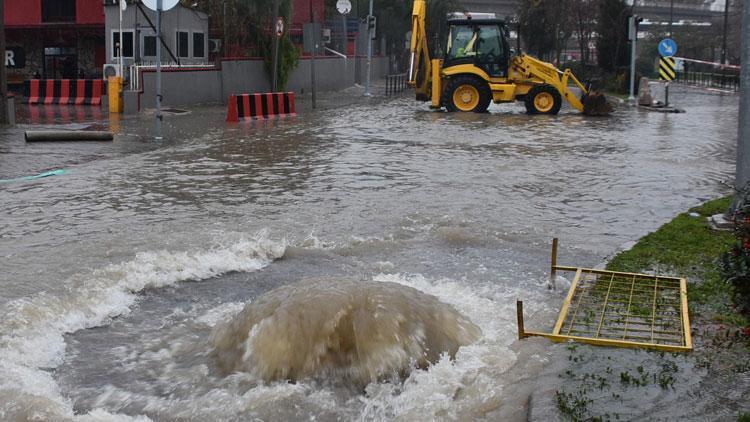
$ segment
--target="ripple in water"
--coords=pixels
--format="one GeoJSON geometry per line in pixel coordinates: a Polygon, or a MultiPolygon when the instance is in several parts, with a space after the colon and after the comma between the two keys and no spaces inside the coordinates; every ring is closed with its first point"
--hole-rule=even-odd
{"type": "Polygon", "coordinates": [[[452,358],[460,347],[477,341],[482,331],[453,307],[440,301],[435,297],[397,283],[363,281],[335,278],[307,280],[273,290],[248,305],[230,321],[217,327],[212,335],[213,353],[219,368],[223,373],[242,372],[252,373],[266,381],[283,380],[293,381],[308,378],[344,380],[363,386],[371,382],[395,376],[404,377],[414,368],[425,368],[440,359],[441,354],[446,353],[452,358]]]}

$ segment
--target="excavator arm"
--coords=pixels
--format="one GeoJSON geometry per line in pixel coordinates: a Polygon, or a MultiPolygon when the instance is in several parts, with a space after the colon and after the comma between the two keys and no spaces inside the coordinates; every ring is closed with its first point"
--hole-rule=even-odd
{"type": "Polygon", "coordinates": [[[432,65],[427,42],[426,15],[426,0],[415,0],[413,5],[412,22],[412,30],[410,50],[409,78],[408,83],[415,88],[416,94],[418,99],[426,101],[430,99],[431,95],[431,91],[432,65]]]}

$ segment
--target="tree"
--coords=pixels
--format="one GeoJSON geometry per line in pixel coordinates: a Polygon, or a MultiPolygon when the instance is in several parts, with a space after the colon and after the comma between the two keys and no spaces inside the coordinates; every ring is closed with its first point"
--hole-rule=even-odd
{"type": "Polygon", "coordinates": [[[595,0],[572,0],[570,8],[573,24],[573,32],[577,40],[580,53],[580,59],[582,64],[586,65],[590,60],[590,45],[593,39],[596,27],[596,22],[595,15],[591,12],[595,7],[595,0]]]}
{"type": "MultiPolygon", "coordinates": [[[[273,0],[191,0],[208,13],[214,23],[221,23],[212,27],[218,31],[223,34],[224,42],[224,56],[262,57],[265,63],[265,67],[270,79],[272,79],[272,38],[275,34],[275,18],[272,14],[273,0]]],[[[286,25],[285,31],[279,41],[278,89],[283,89],[287,82],[290,73],[297,66],[299,53],[296,47],[289,38],[289,25],[286,25]]],[[[279,16],[283,16],[286,22],[291,22],[293,7],[293,0],[280,0],[279,16]]]]}
{"type": "Polygon", "coordinates": [[[628,31],[627,24],[630,11],[623,0],[599,0],[599,7],[597,31],[598,36],[596,40],[598,63],[601,69],[607,72],[619,72],[626,68],[629,63],[628,46],[628,31]]]}
{"type": "Polygon", "coordinates": [[[555,47],[555,42],[553,34],[551,30],[552,25],[548,20],[550,14],[548,11],[548,2],[537,0],[522,0],[519,6],[519,27],[520,35],[528,52],[540,58],[545,58],[555,47]]]}
{"type": "Polygon", "coordinates": [[[573,33],[573,7],[575,0],[523,0],[520,5],[519,16],[520,32],[529,52],[541,58],[545,58],[559,63],[561,55],[573,33]]]}
{"type": "MultiPolygon", "coordinates": [[[[434,58],[440,56],[446,44],[448,36],[447,16],[451,13],[465,11],[460,6],[458,0],[427,0],[427,28],[428,44],[434,58]]],[[[411,17],[411,7],[409,10],[409,17],[411,17]]],[[[409,30],[411,29],[409,24],[409,30]]]]}

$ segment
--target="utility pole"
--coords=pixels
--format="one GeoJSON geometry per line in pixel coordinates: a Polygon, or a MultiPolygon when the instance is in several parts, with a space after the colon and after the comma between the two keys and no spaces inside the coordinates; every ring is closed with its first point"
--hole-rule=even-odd
{"type": "Polygon", "coordinates": [[[316,82],[315,63],[316,51],[318,48],[318,40],[320,35],[315,25],[315,17],[314,13],[312,0],[310,0],[309,4],[310,22],[313,29],[313,47],[311,57],[311,80],[312,102],[312,108],[315,109],[316,107],[316,82]]]}
{"type": "MultiPolygon", "coordinates": [[[[123,46],[123,30],[122,26],[123,20],[123,2],[126,0],[119,0],[118,4],[119,14],[119,35],[118,46],[119,52],[118,56],[119,60],[119,74],[120,78],[124,78],[124,66],[123,61],[124,57],[123,46]]],[[[135,33],[133,37],[135,39],[135,33]]]]}
{"type": "Polygon", "coordinates": [[[373,0],[369,0],[369,11],[367,21],[368,28],[367,31],[368,42],[367,49],[367,72],[366,77],[365,96],[372,96],[370,88],[371,82],[371,76],[372,54],[372,33],[371,22],[373,14],[373,0]]]}
{"type": "MultiPolygon", "coordinates": [[[[348,29],[347,14],[342,13],[343,33],[343,46],[342,51],[345,56],[348,56],[348,29]]],[[[346,68],[347,61],[345,57],[345,66],[346,68]]]]}
{"type": "MultiPolygon", "coordinates": [[[[741,63],[745,64],[740,71],[740,97],[739,112],[738,116],[747,116],[750,111],[750,66],[746,65],[750,63],[750,0],[745,0],[742,10],[741,47],[741,63]]],[[[750,119],[744,118],[739,118],[739,123],[737,141],[737,151],[736,166],[735,189],[744,189],[750,179],[750,119]]]]}
{"type": "Polygon", "coordinates": [[[156,75],[156,121],[155,140],[159,141],[162,140],[162,130],[161,125],[162,121],[161,104],[162,100],[161,71],[161,45],[162,39],[161,28],[161,24],[163,0],[157,0],[156,14],[157,40],[156,75]]]}
{"type": "Polygon", "coordinates": [[[227,40],[228,42],[227,33],[227,23],[226,19],[227,11],[227,0],[223,0],[223,7],[222,26],[223,34],[222,47],[223,57],[226,58],[227,56],[227,40]]]}
{"type": "Polygon", "coordinates": [[[0,50],[4,56],[0,62],[0,124],[7,124],[9,123],[7,107],[7,86],[6,63],[6,46],[4,16],[4,0],[0,0],[0,50]]]}
{"type": "Polygon", "coordinates": [[[272,54],[272,92],[277,92],[278,74],[278,61],[279,39],[276,28],[279,15],[279,0],[273,0],[273,6],[272,23],[273,31],[272,54]]]}
{"type": "Polygon", "coordinates": [[[726,59],[727,42],[728,22],[728,18],[729,0],[725,0],[723,28],[722,48],[721,61],[722,64],[727,64],[726,59]]]}
{"type": "Polygon", "coordinates": [[[361,34],[360,29],[361,28],[360,23],[359,0],[356,0],[354,4],[356,20],[357,24],[357,30],[356,35],[354,38],[354,49],[353,53],[354,57],[354,80],[355,84],[361,83],[361,75],[358,54],[360,54],[360,50],[358,45],[360,41],[361,34]]]}
{"type": "Polygon", "coordinates": [[[673,38],[673,20],[674,4],[674,0],[670,0],[670,11],[669,30],[669,38],[673,38]]]}

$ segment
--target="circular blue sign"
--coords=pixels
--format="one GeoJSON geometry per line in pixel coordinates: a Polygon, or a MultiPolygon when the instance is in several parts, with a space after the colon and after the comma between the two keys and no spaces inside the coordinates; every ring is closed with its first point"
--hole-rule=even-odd
{"type": "Polygon", "coordinates": [[[675,55],[677,51],[677,45],[675,41],[669,38],[664,38],[666,39],[661,40],[658,47],[659,54],[663,57],[671,57],[675,55]]]}

